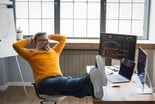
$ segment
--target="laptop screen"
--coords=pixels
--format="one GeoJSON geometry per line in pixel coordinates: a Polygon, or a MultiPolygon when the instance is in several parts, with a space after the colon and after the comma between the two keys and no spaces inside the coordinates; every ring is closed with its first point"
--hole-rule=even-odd
{"type": "Polygon", "coordinates": [[[135,64],[135,62],[131,60],[124,58],[122,58],[120,68],[119,74],[127,78],[127,79],[131,79],[133,72],[135,64]]]}
{"type": "Polygon", "coordinates": [[[145,76],[145,71],[146,65],[147,55],[145,51],[141,48],[139,48],[138,51],[138,56],[137,69],[138,75],[140,80],[142,84],[144,84],[145,76]]]}

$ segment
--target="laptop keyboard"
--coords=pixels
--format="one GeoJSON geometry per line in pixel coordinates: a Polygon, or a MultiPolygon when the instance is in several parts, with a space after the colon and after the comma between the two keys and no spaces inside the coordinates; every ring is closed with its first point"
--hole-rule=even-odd
{"type": "Polygon", "coordinates": [[[128,81],[128,79],[126,79],[126,78],[122,76],[117,74],[118,75],[111,75],[107,76],[107,79],[112,82],[121,82],[128,81]]]}

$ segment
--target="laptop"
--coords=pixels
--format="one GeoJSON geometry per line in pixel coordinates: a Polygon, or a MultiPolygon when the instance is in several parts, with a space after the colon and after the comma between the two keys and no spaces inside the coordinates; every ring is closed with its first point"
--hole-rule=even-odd
{"type": "Polygon", "coordinates": [[[135,64],[135,62],[125,58],[122,58],[121,61],[120,65],[120,69],[118,73],[107,75],[107,80],[108,80],[113,83],[117,83],[128,82],[130,81],[134,70],[135,64]]]}

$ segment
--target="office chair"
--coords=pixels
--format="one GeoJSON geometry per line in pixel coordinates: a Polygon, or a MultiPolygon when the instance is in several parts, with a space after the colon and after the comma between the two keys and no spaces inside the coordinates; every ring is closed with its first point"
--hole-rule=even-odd
{"type": "Polygon", "coordinates": [[[66,98],[66,96],[56,95],[57,96],[51,95],[40,94],[38,90],[36,85],[34,84],[36,83],[32,83],[33,86],[35,90],[35,92],[38,98],[42,100],[41,102],[40,100],[40,104],[44,104],[42,103],[45,102],[50,101],[55,103],[53,104],[56,104],[61,101],[65,98],[66,98]]]}

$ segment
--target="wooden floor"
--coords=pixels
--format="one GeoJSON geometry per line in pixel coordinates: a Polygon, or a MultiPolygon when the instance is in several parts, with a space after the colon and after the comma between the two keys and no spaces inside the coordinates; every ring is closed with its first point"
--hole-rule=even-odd
{"type": "MultiPolygon", "coordinates": [[[[8,87],[7,90],[3,91],[0,91],[0,104],[40,104],[40,102],[41,100],[36,97],[33,87],[26,87],[28,95],[27,93],[27,96],[25,95],[23,87],[10,86],[12,87],[8,87]]],[[[61,102],[58,104],[92,104],[92,100],[91,97],[85,97],[80,99],[78,98],[72,97],[68,97],[66,98],[61,102]]],[[[43,103],[46,104],[54,104],[51,102],[45,102],[47,103],[43,103]]]]}

